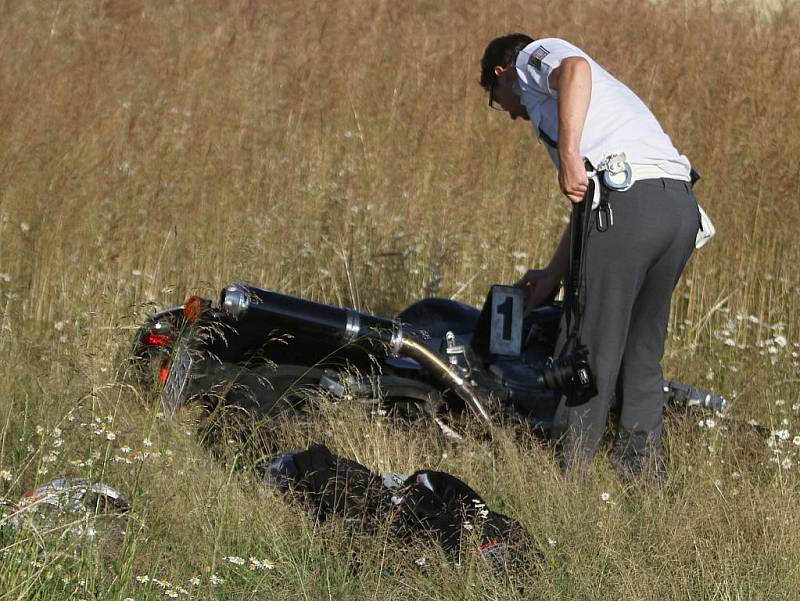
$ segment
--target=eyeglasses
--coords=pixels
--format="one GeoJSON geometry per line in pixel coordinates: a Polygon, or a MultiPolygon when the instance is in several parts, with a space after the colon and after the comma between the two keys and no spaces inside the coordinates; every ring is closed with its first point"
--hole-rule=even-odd
{"type": "Polygon", "coordinates": [[[498,103],[494,96],[494,89],[496,84],[496,80],[490,85],[489,92],[489,107],[494,110],[499,111],[504,111],[505,109],[498,103]]]}

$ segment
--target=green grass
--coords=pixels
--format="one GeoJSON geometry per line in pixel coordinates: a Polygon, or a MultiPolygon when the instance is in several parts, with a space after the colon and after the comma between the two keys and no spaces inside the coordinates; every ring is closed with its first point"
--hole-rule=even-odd
{"type": "Polygon", "coordinates": [[[798,305],[800,118],[799,10],[793,2],[758,10],[746,2],[546,2],[479,4],[453,1],[294,3],[105,1],[3,4],[0,27],[5,59],[0,66],[0,492],[0,599],[164,599],[166,589],[191,599],[785,599],[797,598],[800,532],[794,525],[798,500],[800,402],[798,305]],[[663,490],[621,485],[602,452],[587,479],[566,481],[549,451],[510,427],[489,441],[472,432],[457,446],[442,439],[432,424],[369,419],[351,407],[324,407],[308,429],[282,432],[287,446],[319,441],[375,470],[444,469],[462,478],[485,496],[491,508],[519,518],[528,529],[543,560],[514,582],[478,570],[473,557],[455,569],[429,548],[398,549],[380,536],[351,541],[340,523],[316,527],[242,468],[246,450],[231,444],[218,459],[196,439],[198,414],[187,410],[171,422],[159,416],[158,401],[129,388],[116,374],[134,328],[153,307],[179,304],[193,292],[214,298],[226,283],[246,280],[275,290],[388,315],[424,295],[440,295],[479,305],[490,283],[515,281],[520,271],[548,260],[568,212],[547,157],[527,127],[491,113],[477,83],[479,56],[490,37],[513,30],[565,37],[581,46],[640,94],[703,175],[697,194],[717,225],[718,237],[693,257],[675,293],[664,367],[670,378],[712,388],[734,400],[731,417],[710,430],[698,427],[699,416],[671,416],[666,427],[671,471],[663,490]],[[89,543],[71,538],[66,529],[14,531],[5,519],[23,492],[60,475],[101,479],[130,494],[133,506],[124,539],[89,543]],[[742,423],[752,419],[790,436],[771,447],[742,423]],[[250,569],[250,557],[275,564],[271,570],[250,569]]]}

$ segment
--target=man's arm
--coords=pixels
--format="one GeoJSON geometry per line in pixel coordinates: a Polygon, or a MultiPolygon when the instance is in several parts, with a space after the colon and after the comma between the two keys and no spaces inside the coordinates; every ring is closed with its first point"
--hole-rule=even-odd
{"type": "Polygon", "coordinates": [[[517,282],[516,286],[522,288],[525,298],[525,309],[526,313],[542,305],[555,291],[560,281],[566,277],[569,261],[570,235],[570,227],[568,224],[548,265],[544,270],[530,270],[517,282]]]}
{"type": "Polygon", "coordinates": [[[556,284],[565,278],[568,270],[570,249],[570,225],[568,224],[562,235],[559,243],[549,264],[546,269],[555,280],[556,284]]]}
{"type": "Polygon", "coordinates": [[[576,205],[584,199],[588,184],[583,158],[580,152],[580,142],[591,96],[592,85],[590,64],[584,58],[572,56],[564,59],[561,63],[549,76],[548,83],[552,90],[558,90],[558,109],[559,117],[558,150],[560,162],[559,182],[562,192],[576,205]]]}

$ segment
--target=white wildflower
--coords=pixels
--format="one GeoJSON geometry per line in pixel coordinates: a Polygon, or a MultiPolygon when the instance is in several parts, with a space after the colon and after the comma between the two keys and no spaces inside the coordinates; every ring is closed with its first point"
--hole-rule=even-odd
{"type": "Polygon", "coordinates": [[[144,584],[148,583],[150,580],[149,576],[145,575],[141,575],[143,576],[136,576],[135,579],[138,583],[144,584]]]}
{"type": "Polygon", "coordinates": [[[600,496],[600,500],[607,503],[610,501],[611,497],[609,493],[607,492],[602,492],[600,496]]]}
{"type": "Polygon", "coordinates": [[[27,234],[30,230],[30,224],[24,221],[20,223],[20,228],[22,232],[22,233],[27,234]]]}
{"type": "Polygon", "coordinates": [[[710,418],[706,418],[699,421],[697,425],[701,428],[710,429],[714,428],[716,426],[716,422],[714,419],[710,418]]]}
{"type": "Polygon", "coordinates": [[[219,577],[215,574],[210,575],[210,582],[213,586],[217,586],[223,583],[224,583],[224,579],[219,577]]]}
{"type": "Polygon", "coordinates": [[[793,464],[793,462],[791,458],[787,456],[782,460],[781,465],[782,468],[787,470],[792,468],[793,464]]]}
{"type": "Polygon", "coordinates": [[[241,566],[245,564],[245,560],[243,558],[236,556],[231,556],[227,557],[222,558],[230,563],[241,566]]]}
{"type": "Polygon", "coordinates": [[[4,480],[5,481],[11,481],[13,478],[12,473],[8,470],[0,470],[0,479],[4,480]]]}
{"type": "Polygon", "coordinates": [[[547,541],[548,544],[551,548],[556,546],[557,542],[557,540],[549,537],[548,536],[547,541]]]}
{"type": "Polygon", "coordinates": [[[263,560],[259,560],[252,556],[249,557],[250,565],[250,569],[255,570],[270,570],[275,567],[273,563],[265,559],[263,560]]]}
{"type": "Polygon", "coordinates": [[[778,335],[773,338],[773,340],[774,344],[782,348],[786,347],[787,343],[787,339],[783,336],[782,335],[778,335]]]}
{"type": "Polygon", "coordinates": [[[63,321],[58,321],[54,323],[54,329],[59,332],[62,331],[65,326],[65,322],[63,321]]]}
{"type": "Polygon", "coordinates": [[[774,430],[771,432],[771,436],[779,439],[785,441],[790,439],[791,437],[790,433],[788,429],[783,429],[779,430],[774,430]]]}
{"type": "Polygon", "coordinates": [[[200,578],[196,576],[194,576],[189,580],[189,584],[193,586],[199,586],[201,583],[200,578]]]}
{"type": "Polygon", "coordinates": [[[145,438],[142,443],[145,447],[151,447],[153,446],[153,442],[148,438],[145,438]]]}

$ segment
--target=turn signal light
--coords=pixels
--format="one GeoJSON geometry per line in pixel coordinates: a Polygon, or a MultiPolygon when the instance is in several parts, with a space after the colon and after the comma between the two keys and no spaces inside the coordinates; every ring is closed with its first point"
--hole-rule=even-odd
{"type": "Polygon", "coordinates": [[[205,300],[198,296],[194,295],[185,301],[183,308],[183,313],[186,319],[190,321],[194,321],[198,319],[205,307],[205,300]]]}

